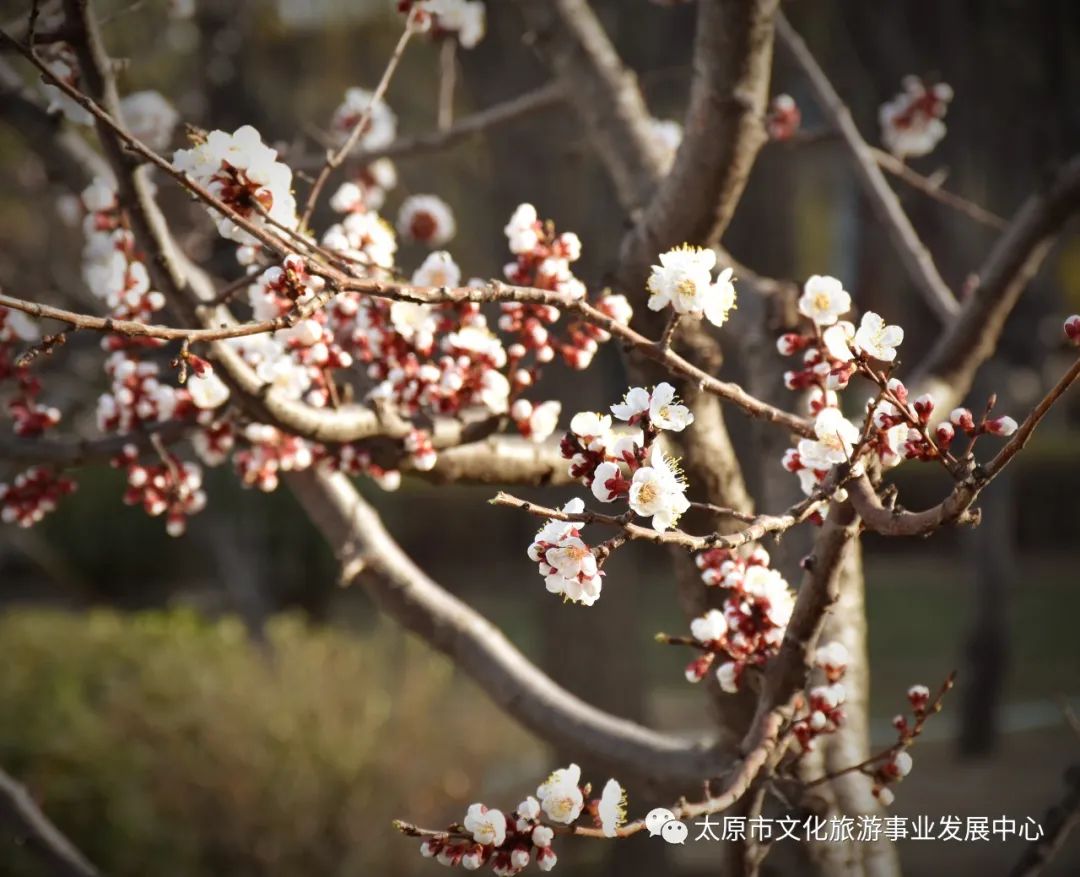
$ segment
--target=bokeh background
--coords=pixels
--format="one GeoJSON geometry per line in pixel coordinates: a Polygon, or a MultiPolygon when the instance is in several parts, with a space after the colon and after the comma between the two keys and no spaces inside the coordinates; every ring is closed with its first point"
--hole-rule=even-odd
{"type": "MultiPolygon", "coordinates": [[[[436,826],[458,818],[473,799],[511,808],[560,758],[517,727],[445,661],[380,618],[362,592],[338,588],[333,558],[288,494],[244,491],[227,470],[208,476],[209,505],[180,541],[165,536],[161,523],[121,504],[122,476],[100,467],[79,473],[80,490],[36,530],[0,529],[0,765],[22,780],[89,857],[113,875],[285,875],[422,874],[439,869],[389,829],[394,816],[436,826]]],[[[884,746],[909,684],[936,685],[955,667],[961,685],[914,751],[916,769],[897,791],[897,814],[1037,816],[1062,795],[1064,769],[1080,757],[1080,739],[1064,717],[1080,695],[1080,519],[1080,398],[1075,393],[1055,410],[1031,447],[985,497],[983,527],[916,542],[866,540],[873,735],[884,746]]],[[[994,0],[987,2],[805,0],[786,7],[870,141],[878,142],[876,112],[908,72],[943,79],[956,89],[943,144],[913,166],[1006,218],[1080,145],[1080,6],[1071,0],[994,0]]],[[[557,680],[604,707],[659,727],[694,733],[709,729],[703,694],[682,681],[683,654],[653,645],[655,631],[683,629],[665,554],[628,547],[611,562],[605,598],[593,608],[563,606],[544,592],[525,553],[535,522],[487,505],[488,488],[437,488],[407,479],[396,494],[362,485],[404,547],[445,586],[488,615],[557,680]]],[[[124,58],[122,89],[157,88],[197,127],[230,129],[250,122],[297,164],[319,154],[317,136],[349,85],[375,86],[401,28],[388,0],[198,2],[195,18],[176,21],[156,2],[101,2],[112,54],[124,58]]],[[[891,245],[860,196],[844,147],[827,130],[796,70],[778,50],[772,90],[795,96],[811,138],[764,147],[725,245],[754,270],[779,277],[835,274],[868,307],[907,327],[904,355],[913,364],[935,339],[936,322],[908,285],[891,245]]],[[[402,159],[386,215],[409,193],[436,192],[455,208],[460,232],[450,247],[467,275],[496,276],[506,258],[502,227],[517,203],[527,201],[585,242],[578,273],[593,289],[604,283],[625,224],[610,187],[570,110],[555,106],[432,156],[402,159]]],[[[92,307],[79,276],[79,234],[60,222],[52,205],[61,194],[19,129],[0,113],[0,282],[17,295],[92,307]]],[[[998,391],[1001,410],[1020,415],[1061,370],[1069,355],[1058,343],[1062,316],[1080,310],[1080,239],[1074,230],[1062,239],[1017,309],[972,398],[998,391]]],[[[593,3],[659,118],[679,119],[688,89],[693,7],[661,8],[645,0],[599,0],[593,3]]],[[[525,92],[546,81],[513,2],[488,2],[488,36],[475,50],[459,52],[458,117],[525,92]]],[[[897,183],[897,191],[951,286],[960,288],[997,233],[897,183]]],[[[565,874],[711,874],[708,843],[673,854],[640,838],[615,846],[563,843],[559,868],[565,874]]],[[[73,429],[90,435],[101,379],[98,339],[76,336],[47,368],[49,392],[73,429]]],[[[417,40],[388,92],[403,133],[434,127],[439,50],[417,40]]],[[[910,874],[1004,873],[1019,844],[907,844],[900,853],[910,874]]],[[[545,397],[568,399],[574,410],[607,406],[626,386],[618,356],[606,350],[586,376],[549,369],[545,397]]],[[[184,247],[221,277],[236,269],[201,212],[173,192],[167,196],[184,247]]],[[[752,427],[734,415],[729,421],[751,483],[760,487],[778,458],[752,427]]],[[[912,464],[897,475],[910,507],[941,494],[938,473],[912,464]]],[[[0,874],[37,875],[21,849],[0,845],[0,874]]],[[[1073,837],[1047,874],[1080,873],[1080,840],[1073,837]]],[[[797,537],[779,551],[790,574],[800,551],[797,537]]],[[[747,379],[733,342],[724,373],[747,379]]],[[[405,246],[399,260],[410,271],[424,255],[405,246]]],[[[28,4],[2,0],[5,24],[28,4]]],[[[562,501],[559,491],[534,492],[547,502],[562,501]]]]}

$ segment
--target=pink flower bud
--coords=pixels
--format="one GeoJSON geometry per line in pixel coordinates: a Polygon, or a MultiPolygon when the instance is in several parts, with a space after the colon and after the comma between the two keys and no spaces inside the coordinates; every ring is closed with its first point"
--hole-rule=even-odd
{"type": "Polygon", "coordinates": [[[776,346],[779,353],[784,356],[791,356],[804,346],[804,340],[798,333],[785,333],[778,338],[776,346]]]}
{"type": "Polygon", "coordinates": [[[1080,346],[1080,315],[1072,315],[1064,322],[1064,332],[1069,342],[1075,346],[1080,346]]]}
{"type": "Polygon", "coordinates": [[[1017,422],[1012,417],[1006,416],[1003,416],[986,421],[986,429],[988,433],[1004,437],[1012,435],[1017,430],[1018,426],[1017,422]]]}
{"type": "Polygon", "coordinates": [[[914,709],[918,712],[924,710],[929,701],[930,693],[928,688],[924,685],[915,685],[908,689],[907,696],[909,701],[914,709]]]}
{"type": "Polygon", "coordinates": [[[955,408],[950,415],[950,421],[958,428],[970,433],[975,427],[972,413],[969,409],[963,408],[955,408]]]}
{"type": "Polygon", "coordinates": [[[955,436],[955,430],[953,426],[950,422],[942,422],[936,429],[935,434],[937,442],[940,446],[945,447],[951,444],[955,436]]]}
{"type": "Polygon", "coordinates": [[[904,402],[907,400],[908,394],[906,386],[897,378],[891,378],[887,383],[887,389],[895,395],[900,402],[904,402]]]}
{"type": "Polygon", "coordinates": [[[914,409],[919,418],[922,423],[927,423],[934,409],[934,400],[930,394],[923,394],[916,399],[913,404],[914,409]]]}

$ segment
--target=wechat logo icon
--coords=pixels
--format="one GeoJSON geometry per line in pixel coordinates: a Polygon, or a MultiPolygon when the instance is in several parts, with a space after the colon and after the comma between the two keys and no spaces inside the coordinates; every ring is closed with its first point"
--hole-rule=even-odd
{"type": "Polygon", "coordinates": [[[670,844],[685,844],[688,834],[688,829],[683,823],[676,820],[675,815],[671,810],[664,808],[655,808],[646,815],[645,820],[646,827],[649,832],[650,836],[661,836],[664,841],[670,844]]]}

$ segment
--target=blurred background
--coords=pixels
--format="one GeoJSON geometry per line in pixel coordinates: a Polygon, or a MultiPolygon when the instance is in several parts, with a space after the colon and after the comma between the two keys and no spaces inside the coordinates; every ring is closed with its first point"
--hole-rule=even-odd
{"type": "MultiPolygon", "coordinates": [[[[389,827],[395,816],[435,827],[459,818],[474,799],[509,808],[544,778],[559,757],[523,732],[445,661],[383,620],[360,590],[338,588],[334,558],[285,490],[269,495],[243,490],[228,470],[208,473],[209,505],[178,541],[139,509],[122,506],[123,476],[104,467],[80,472],[78,492],[35,530],[0,529],[0,765],[29,786],[49,814],[105,872],[116,875],[423,874],[439,870],[389,827]]],[[[936,685],[955,667],[961,684],[914,751],[916,769],[897,791],[896,814],[1040,816],[1063,792],[1063,770],[1077,759],[1080,739],[1065,719],[1068,704],[1080,705],[1079,542],[1080,395],[1057,407],[1029,449],[984,498],[984,526],[919,542],[866,540],[873,736],[884,747],[910,684],[936,685]]],[[[910,72],[954,86],[945,141],[913,167],[1005,218],[1080,145],[1080,5],[1071,0],[967,2],[821,0],[785,6],[871,143],[878,143],[877,111],[910,72]]],[[[695,733],[710,727],[704,695],[683,681],[683,653],[654,646],[654,632],[684,630],[665,554],[629,546],[612,558],[603,601],[590,608],[562,604],[544,592],[525,553],[535,521],[485,504],[491,488],[437,488],[408,478],[395,494],[361,484],[407,551],[441,583],[487,615],[558,681],[604,708],[658,727],[695,733]]],[[[374,88],[401,29],[389,0],[197,2],[193,18],[171,17],[164,2],[100,2],[110,51],[123,59],[122,90],[159,89],[196,127],[229,129],[250,122],[296,164],[321,154],[317,136],[350,85],[374,88]]],[[[862,199],[843,146],[828,131],[797,71],[778,49],[772,91],[796,97],[808,136],[764,147],[725,244],[743,263],[766,275],[801,280],[813,272],[839,276],[859,302],[907,328],[904,355],[913,364],[935,339],[936,321],[909,287],[891,245],[862,199]]],[[[449,247],[467,276],[497,276],[507,258],[501,227],[523,200],[585,242],[577,273],[595,290],[612,267],[625,219],[571,111],[556,104],[435,155],[401,159],[386,216],[409,194],[436,192],[454,207],[460,231],[449,247]]],[[[56,304],[94,305],[79,276],[80,237],[51,207],[62,194],[17,126],[0,112],[0,283],[17,294],[56,304]]],[[[1015,312],[971,399],[998,392],[1000,410],[1019,417],[1058,375],[1071,355],[1057,343],[1062,317],[1080,309],[1080,235],[1066,232],[1015,312]]],[[[694,6],[662,8],[645,0],[596,0],[595,6],[659,119],[680,119],[687,92],[694,6]]],[[[546,82],[513,3],[489,2],[487,39],[458,55],[457,117],[522,94],[546,82]]],[[[894,180],[900,198],[954,290],[978,267],[998,233],[894,180]]],[[[640,837],[622,845],[562,844],[560,873],[711,873],[708,843],[689,844],[675,856],[640,837]]],[[[70,429],[92,436],[96,397],[103,388],[99,339],[76,336],[46,369],[50,397],[70,429]]],[[[411,45],[387,96],[404,134],[435,127],[439,49],[422,39],[411,45]]],[[[929,844],[911,841],[899,847],[908,874],[1005,872],[1023,843],[929,844]]],[[[571,399],[572,410],[607,407],[626,387],[617,352],[606,349],[585,375],[549,368],[542,398],[571,399]]],[[[172,191],[165,196],[185,248],[221,277],[234,276],[235,262],[198,209],[172,191]]],[[[749,480],[760,492],[782,453],[735,414],[728,419],[749,480]]],[[[936,501],[944,484],[932,468],[908,465],[896,477],[909,508],[936,501]]],[[[23,851],[2,846],[0,874],[37,875],[23,851]]],[[[1080,874],[1080,839],[1073,837],[1047,874],[1080,874]]],[[[800,549],[797,537],[777,554],[792,582],[800,549]]],[[[732,338],[725,373],[742,380],[737,341],[732,338]]],[[[26,3],[0,0],[3,23],[25,12],[26,3]]],[[[410,273],[424,253],[404,245],[398,259],[410,273]]],[[[568,494],[541,490],[523,493],[554,505],[568,494]]],[[[0,481],[15,469],[0,460],[0,481]]]]}

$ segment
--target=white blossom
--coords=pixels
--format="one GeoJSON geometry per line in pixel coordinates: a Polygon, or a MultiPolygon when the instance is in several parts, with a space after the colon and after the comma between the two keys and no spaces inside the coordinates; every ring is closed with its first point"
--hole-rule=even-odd
{"type": "Polygon", "coordinates": [[[510,251],[515,254],[529,253],[536,248],[539,242],[538,219],[537,211],[533,205],[528,203],[523,203],[517,207],[504,229],[507,238],[510,251]]]}
{"type": "Polygon", "coordinates": [[[621,477],[622,473],[618,464],[608,461],[601,463],[596,467],[591,485],[591,490],[594,496],[601,502],[611,502],[620,495],[612,491],[607,487],[608,482],[621,477]]]}
{"type": "Polygon", "coordinates": [[[484,38],[486,27],[486,12],[484,3],[479,0],[425,0],[423,8],[428,12],[438,17],[435,23],[439,30],[455,33],[463,48],[472,49],[484,38]]]}
{"type": "Polygon", "coordinates": [[[675,390],[673,386],[664,382],[657,385],[651,394],[649,406],[649,415],[651,425],[659,429],[680,432],[694,421],[694,417],[687,407],[681,404],[675,403],[675,390]]]}
{"type": "Polygon", "coordinates": [[[811,469],[826,470],[849,459],[854,445],[860,439],[860,430],[843,416],[842,412],[836,408],[825,408],[816,416],[814,427],[817,440],[801,439],[798,445],[798,453],[805,466],[811,469]]]}
{"type": "Polygon", "coordinates": [[[847,362],[855,358],[849,346],[855,337],[855,327],[850,321],[840,321],[824,330],[822,337],[825,347],[831,357],[842,362],[847,362]]]}
{"type": "Polygon", "coordinates": [[[841,281],[831,276],[812,275],[805,283],[803,293],[798,301],[798,308],[801,314],[809,318],[818,326],[830,326],[836,323],[840,315],[846,313],[851,308],[851,296],[843,287],[841,281]]]}
{"type": "Polygon", "coordinates": [[[200,409],[213,409],[219,407],[228,400],[230,393],[229,389],[219,377],[213,372],[209,372],[203,375],[192,375],[187,382],[187,387],[190,393],[193,404],[200,409]]]}
{"type": "Polygon", "coordinates": [[[580,767],[574,763],[568,767],[554,771],[548,779],[538,787],[536,795],[544,812],[552,821],[563,824],[570,824],[578,818],[584,806],[584,800],[580,786],[580,767]]]}
{"type": "Polygon", "coordinates": [[[417,286],[450,287],[455,287],[460,284],[461,272],[459,267],[449,253],[445,251],[436,251],[429,254],[422,264],[414,273],[412,277],[412,283],[417,286]]]}
{"type": "Polygon", "coordinates": [[[650,394],[644,387],[632,387],[625,395],[622,402],[611,405],[610,409],[613,415],[620,420],[629,422],[635,417],[649,410],[650,404],[650,394]]]}
{"type": "Polygon", "coordinates": [[[901,327],[894,325],[887,325],[881,316],[873,312],[867,312],[862,318],[858,329],[855,333],[854,340],[855,347],[864,353],[876,359],[888,362],[894,360],[896,355],[896,348],[900,346],[904,338],[904,332],[901,327]]]}
{"type": "Polygon", "coordinates": [[[175,128],[179,120],[179,114],[167,99],[156,90],[146,90],[129,94],[123,98],[120,105],[121,115],[130,132],[152,149],[160,151],[169,145],[175,128]]]}
{"type": "MultiPolygon", "coordinates": [[[[355,126],[359,123],[372,100],[373,94],[365,89],[357,87],[351,87],[346,90],[343,102],[335,110],[331,120],[331,127],[337,146],[343,146],[347,142],[355,126]]],[[[370,115],[363,131],[356,143],[355,150],[374,150],[387,146],[395,139],[397,130],[397,117],[383,99],[379,99],[372,105],[370,115]]]]}
{"type": "Polygon", "coordinates": [[[465,830],[471,833],[475,842],[486,845],[491,844],[498,846],[505,842],[506,822],[504,814],[496,809],[489,809],[480,803],[474,803],[469,808],[463,823],[465,830]]]}
{"type": "Polygon", "coordinates": [[[607,443],[610,433],[612,420],[610,416],[594,412],[579,412],[571,419],[570,430],[587,450],[602,450],[607,443]]]}
{"type": "Polygon", "coordinates": [[[720,665],[716,671],[716,676],[722,690],[727,693],[732,694],[737,693],[738,689],[736,678],[736,666],[734,662],[729,661],[720,665]]]}
{"type": "MultiPolygon", "coordinates": [[[[258,204],[272,220],[287,228],[293,228],[297,225],[296,204],[292,191],[292,170],[286,165],[277,161],[277,152],[264,144],[258,131],[253,126],[243,126],[231,134],[218,130],[210,132],[205,141],[189,149],[176,150],[172,161],[177,170],[187,174],[255,225],[264,225],[264,218],[254,205],[258,204]]],[[[253,244],[253,238],[230,219],[215,209],[207,207],[221,235],[242,244],[253,244]]]]}
{"type": "Polygon", "coordinates": [[[436,247],[444,245],[453,238],[456,232],[456,222],[450,206],[438,196],[427,194],[409,196],[402,204],[399,210],[397,225],[398,232],[402,237],[436,247]]]}
{"type": "Polygon", "coordinates": [[[609,779],[603,788],[597,809],[603,834],[607,837],[615,837],[618,828],[625,822],[627,801],[625,789],[614,779],[609,779]]]}
{"type": "Polygon", "coordinates": [[[643,466],[634,473],[629,492],[629,503],[632,510],[641,517],[651,517],[653,529],[660,533],[673,528],[678,519],[690,507],[685,495],[685,483],[671,461],[663,453],[658,445],[653,445],[649,466],[643,466]]]}
{"type": "Polygon", "coordinates": [[[704,615],[692,620],[690,626],[691,633],[698,642],[705,644],[720,640],[726,635],[728,627],[724,613],[717,609],[711,609],[704,615]]]}

